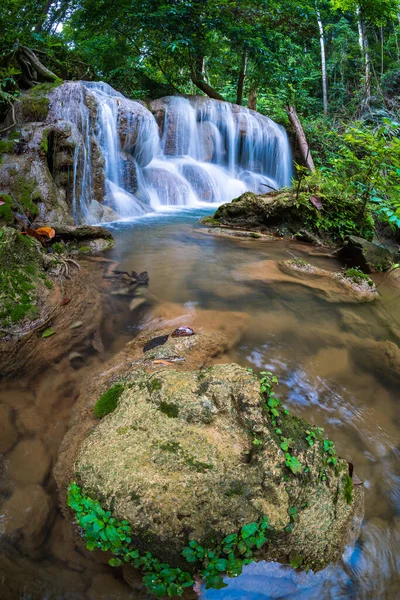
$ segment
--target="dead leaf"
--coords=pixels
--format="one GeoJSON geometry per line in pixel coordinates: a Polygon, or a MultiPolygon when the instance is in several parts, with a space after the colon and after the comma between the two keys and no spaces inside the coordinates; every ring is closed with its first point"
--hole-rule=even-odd
{"type": "Polygon", "coordinates": [[[321,199],[317,196],[311,196],[310,199],[311,202],[316,209],[317,207],[317,210],[321,210],[323,209],[323,205],[321,199]]]}
{"type": "Polygon", "coordinates": [[[60,305],[63,306],[64,306],[70,303],[71,302],[71,298],[64,297],[62,300],[60,305]]]}
{"type": "Polygon", "coordinates": [[[56,233],[54,229],[50,227],[38,227],[40,228],[36,229],[36,233],[40,236],[46,237],[49,239],[51,239],[55,237],[56,233]]]}

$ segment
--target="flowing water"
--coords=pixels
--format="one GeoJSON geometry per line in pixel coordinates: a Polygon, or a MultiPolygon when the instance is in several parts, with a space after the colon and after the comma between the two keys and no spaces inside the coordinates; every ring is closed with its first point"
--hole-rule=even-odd
{"type": "MultiPolygon", "coordinates": [[[[399,597],[400,477],[399,392],[387,373],[380,371],[380,354],[366,365],[362,345],[387,340],[400,343],[399,283],[394,288],[390,278],[381,285],[382,299],[374,305],[332,304],[308,288],[285,282],[257,283],[242,276],[253,262],[285,259],[293,255],[334,271],[341,265],[311,247],[285,241],[242,241],[211,236],[199,232],[198,217],[206,211],[188,209],[143,217],[135,222],[112,225],[118,244],[108,256],[120,262],[120,270],[148,270],[154,307],[144,305],[130,314],[127,299],[114,297],[112,332],[104,340],[108,357],[146,326],[156,311],[166,319],[198,311],[205,324],[214,323],[230,336],[240,331],[242,336],[227,358],[258,370],[269,368],[280,378],[279,394],[286,405],[294,412],[325,428],[328,437],[334,440],[339,454],[353,463],[358,477],[365,482],[366,500],[365,520],[356,547],[346,550],[342,563],[316,574],[299,572],[277,564],[258,563],[247,567],[241,577],[228,581],[228,587],[219,591],[201,591],[206,600],[316,599],[321,600],[394,600],[399,597]],[[243,313],[244,317],[232,319],[232,311],[243,313]]],[[[62,515],[54,509],[58,500],[50,468],[68,424],[68,420],[81,385],[102,362],[97,356],[87,356],[84,366],[76,371],[66,358],[34,381],[16,381],[0,391],[0,408],[9,407],[15,434],[14,447],[3,456],[0,491],[0,531],[15,530],[11,538],[0,536],[0,597],[5,600],[106,600],[137,600],[145,597],[139,592],[129,590],[119,572],[106,565],[104,558],[76,548],[62,515]]]]}
{"type": "Polygon", "coordinates": [[[285,130],[270,119],[246,108],[200,97],[167,97],[149,104],[155,116],[143,104],[128,99],[103,82],[69,82],[56,89],[52,97],[50,120],[67,120],[73,123],[73,136],[77,143],[73,160],[73,186],[71,202],[75,219],[92,223],[93,188],[92,184],[95,156],[98,147],[105,163],[105,186],[106,204],[116,212],[119,218],[139,216],[173,205],[196,207],[206,204],[218,204],[229,201],[246,191],[261,193],[291,185],[292,165],[290,146],[285,130]]]}

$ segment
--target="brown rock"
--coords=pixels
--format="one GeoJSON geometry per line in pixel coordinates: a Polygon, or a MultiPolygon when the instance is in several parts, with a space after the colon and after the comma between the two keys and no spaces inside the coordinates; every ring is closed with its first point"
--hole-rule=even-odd
{"type": "Polygon", "coordinates": [[[51,464],[51,460],[43,443],[39,440],[28,440],[20,441],[8,457],[8,467],[11,478],[23,484],[42,484],[50,469],[51,464]]]}
{"type": "Polygon", "coordinates": [[[41,486],[37,485],[29,485],[16,489],[10,498],[6,500],[2,507],[2,533],[12,538],[14,542],[17,542],[23,552],[28,554],[36,550],[43,542],[53,515],[54,508],[51,499],[41,486]]]}
{"type": "Polygon", "coordinates": [[[0,454],[8,452],[14,445],[17,440],[18,436],[17,432],[14,426],[11,422],[11,412],[9,408],[1,403],[0,408],[0,454]]]}
{"type": "Polygon", "coordinates": [[[138,595],[137,592],[133,593],[124,583],[118,580],[110,574],[100,574],[95,577],[88,592],[88,600],[140,600],[145,598],[145,596],[138,595]]]}

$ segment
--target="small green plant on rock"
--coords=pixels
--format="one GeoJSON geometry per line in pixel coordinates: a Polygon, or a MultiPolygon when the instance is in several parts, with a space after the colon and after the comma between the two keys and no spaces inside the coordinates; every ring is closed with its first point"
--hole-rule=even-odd
{"type": "Polygon", "coordinates": [[[103,509],[98,501],[83,495],[81,488],[73,481],[68,488],[67,504],[75,513],[77,523],[81,529],[81,535],[86,541],[86,548],[91,551],[98,549],[112,552],[115,556],[109,560],[109,564],[114,567],[121,566],[123,562],[132,563],[135,568],[140,569],[144,572],[143,583],[155,596],[160,597],[167,595],[171,597],[176,596],[182,596],[184,589],[193,586],[194,582],[190,574],[160,561],[149,552],[142,553],[132,546],[131,528],[127,520],[116,520],[110,512],[103,509]]]}
{"type": "Polygon", "coordinates": [[[344,273],[344,275],[347,279],[351,279],[354,283],[359,284],[363,283],[364,281],[371,287],[373,287],[374,283],[367,274],[364,273],[357,267],[353,268],[351,268],[347,269],[344,273]]]}
{"type": "Polygon", "coordinates": [[[117,406],[118,401],[124,390],[124,385],[118,383],[114,385],[102,395],[96,403],[94,407],[94,413],[97,418],[101,418],[110,413],[114,411],[117,406]]]}

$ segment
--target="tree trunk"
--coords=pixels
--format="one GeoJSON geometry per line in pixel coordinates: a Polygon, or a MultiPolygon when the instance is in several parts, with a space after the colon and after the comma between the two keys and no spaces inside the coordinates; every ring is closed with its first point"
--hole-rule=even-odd
{"type": "Polygon", "coordinates": [[[54,81],[58,79],[57,75],[56,75],[51,71],[44,66],[37,57],[32,50],[24,46],[21,46],[21,51],[25,57],[29,60],[29,62],[33,68],[38,74],[39,78],[45,81],[54,81]]]}
{"type": "Polygon", "coordinates": [[[202,77],[194,73],[191,74],[191,79],[194,84],[209,97],[214,99],[224,101],[224,97],[217,92],[214,88],[204,81],[202,77]]]}
{"type": "Polygon", "coordinates": [[[285,108],[292,126],[295,131],[299,145],[300,151],[306,167],[308,168],[310,172],[315,172],[315,166],[308,143],[303,128],[296,111],[295,107],[288,104],[285,108]]]}
{"type": "Polygon", "coordinates": [[[247,66],[247,50],[245,49],[243,50],[241,68],[239,75],[237,87],[237,93],[236,104],[241,105],[243,104],[243,92],[247,66]]]}
{"type": "Polygon", "coordinates": [[[47,18],[48,13],[51,7],[54,2],[54,0],[48,0],[43,10],[43,12],[35,26],[34,30],[36,33],[40,33],[47,18]]]}
{"type": "Polygon", "coordinates": [[[358,23],[359,43],[365,67],[365,87],[366,97],[370,99],[371,93],[371,67],[370,60],[368,39],[366,29],[365,21],[362,13],[359,6],[357,7],[356,12],[358,19],[358,23]]]}
{"type": "Polygon", "coordinates": [[[316,2],[316,11],[320,37],[321,61],[322,79],[323,97],[324,115],[326,116],[328,112],[328,103],[327,80],[326,62],[325,43],[324,30],[319,9],[316,2]]]}
{"type": "Polygon", "coordinates": [[[248,108],[252,110],[257,110],[257,88],[256,84],[253,83],[250,88],[249,92],[248,101],[248,108]]]}
{"type": "Polygon", "coordinates": [[[225,100],[214,88],[205,81],[204,74],[204,57],[198,56],[194,58],[192,64],[192,68],[190,77],[193,83],[202,91],[211,98],[223,101],[225,100]]]}

